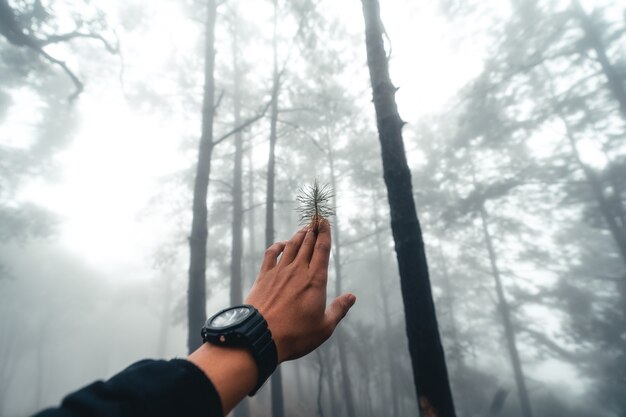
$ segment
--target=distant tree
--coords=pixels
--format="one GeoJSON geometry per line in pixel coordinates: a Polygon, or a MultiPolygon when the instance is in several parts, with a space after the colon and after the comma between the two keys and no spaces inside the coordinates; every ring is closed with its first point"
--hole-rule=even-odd
{"type": "Polygon", "coordinates": [[[202,125],[194,185],[191,234],[189,238],[190,258],[187,308],[188,312],[188,337],[187,344],[189,352],[196,350],[202,343],[199,332],[206,320],[206,249],[208,233],[207,220],[207,198],[212,154],[214,145],[213,134],[213,126],[215,99],[214,68],[215,64],[215,28],[217,9],[216,0],[208,0],[206,10],[204,72],[204,89],[202,111],[202,125]]]}
{"type": "Polygon", "coordinates": [[[365,21],[367,56],[382,154],[384,177],[387,188],[391,218],[391,225],[395,243],[401,283],[410,353],[413,369],[413,373],[420,411],[423,415],[449,417],[456,416],[448,378],[445,359],[438,328],[421,230],[414,203],[411,181],[411,174],[407,163],[402,136],[402,128],[404,124],[398,113],[394,97],[396,89],[391,82],[388,69],[388,62],[383,43],[383,28],[380,17],[378,0],[362,0],[365,21]]]}
{"type": "Polygon", "coordinates": [[[76,90],[69,96],[70,100],[75,99],[83,90],[84,84],[75,73],[66,63],[50,55],[44,48],[48,45],[69,42],[78,39],[92,39],[101,42],[110,53],[117,54],[120,47],[109,42],[101,33],[106,30],[106,23],[102,17],[91,21],[76,21],[74,30],[60,33],[53,31],[54,25],[49,22],[52,16],[40,0],[36,0],[32,2],[20,2],[13,8],[8,0],[0,0],[0,34],[14,46],[27,48],[33,51],[45,60],[61,68],[71,80],[76,90]]]}
{"type": "MultiPolygon", "coordinates": [[[[514,12],[497,32],[493,54],[489,57],[482,73],[462,94],[464,113],[460,119],[460,130],[466,141],[482,147],[493,157],[500,158],[513,148],[518,156],[509,160],[517,163],[529,149],[553,149],[547,157],[535,156],[530,170],[515,179],[527,189],[532,189],[534,183],[543,185],[543,198],[535,200],[547,218],[559,225],[560,232],[551,236],[558,248],[547,255],[529,247],[526,251],[526,260],[560,277],[557,287],[541,289],[532,295],[517,291],[514,295],[514,304],[529,302],[563,311],[569,315],[559,336],[549,337],[531,326],[516,323],[517,331],[560,359],[572,363],[598,384],[598,405],[608,410],[623,410],[624,403],[614,390],[606,387],[624,386],[621,373],[613,371],[624,367],[623,347],[612,336],[626,328],[626,299],[624,290],[626,241],[623,175],[624,159],[624,102],[623,50],[618,47],[625,34],[623,19],[611,16],[598,6],[589,13],[575,0],[569,3],[557,3],[545,1],[511,1],[514,12]],[[595,164],[582,150],[582,142],[595,151],[595,164]]],[[[528,194],[517,197],[518,204],[527,207],[528,194]]],[[[548,230],[538,230],[543,236],[548,235],[548,230]]]]}

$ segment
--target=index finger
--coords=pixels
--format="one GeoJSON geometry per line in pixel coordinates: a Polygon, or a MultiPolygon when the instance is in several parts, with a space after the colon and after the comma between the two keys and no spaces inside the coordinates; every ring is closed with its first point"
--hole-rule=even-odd
{"type": "Polygon", "coordinates": [[[331,249],[331,230],[330,223],[326,220],[322,220],[319,225],[317,237],[309,267],[314,277],[320,277],[325,280],[328,274],[329,260],[331,249]]]}

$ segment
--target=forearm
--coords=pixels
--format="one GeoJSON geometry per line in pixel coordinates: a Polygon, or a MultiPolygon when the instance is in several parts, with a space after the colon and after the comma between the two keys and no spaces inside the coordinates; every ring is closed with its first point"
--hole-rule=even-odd
{"type": "Polygon", "coordinates": [[[255,387],[258,379],[258,370],[253,358],[249,351],[245,348],[223,347],[205,343],[188,357],[188,360],[200,368],[212,382],[220,397],[224,415],[228,414],[236,404],[248,395],[255,387]]]}
{"type": "Polygon", "coordinates": [[[48,409],[36,415],[36,417],[134,417],[138,416],[165,417],[183,416],[194,417],[223,417],[218,393],[202,370],[188,361],[179,359],[170,361],[145,360],[132,365],[107,381],[98,381],[67,396],[59,407],[48,409]]]}

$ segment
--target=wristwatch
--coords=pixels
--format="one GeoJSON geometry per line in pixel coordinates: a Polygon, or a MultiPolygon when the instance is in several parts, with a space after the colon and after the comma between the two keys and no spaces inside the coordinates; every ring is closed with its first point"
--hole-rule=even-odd
{"type": "Polygon", "coordinates": [[[207,320],[201,331],[203,341],[222,346],[235,346],[248,348],[257,364],[259,376],[257,385],[249,395],[253,396],[275,370],[278,364],[277,349],[266,321],[257,309],[250,305],[238,305],[220,311],[207,320]]]}

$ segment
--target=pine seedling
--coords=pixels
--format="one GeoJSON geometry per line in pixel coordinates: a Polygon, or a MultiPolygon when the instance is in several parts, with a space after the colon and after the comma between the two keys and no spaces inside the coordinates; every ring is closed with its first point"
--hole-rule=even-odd
{"type": "Polygon", "coordinates": [[[297,210],[300,215],[299,221],[301,225],[311,227],[315,234],[318,234],[320,223],[323,219],[327,219],[335,214],[332,200],[334,195],[332,188],[329,184],[320,185],[316,179],[312,185],[305,186],[300,189],[296,198],[298,205],[297,210]]]}

